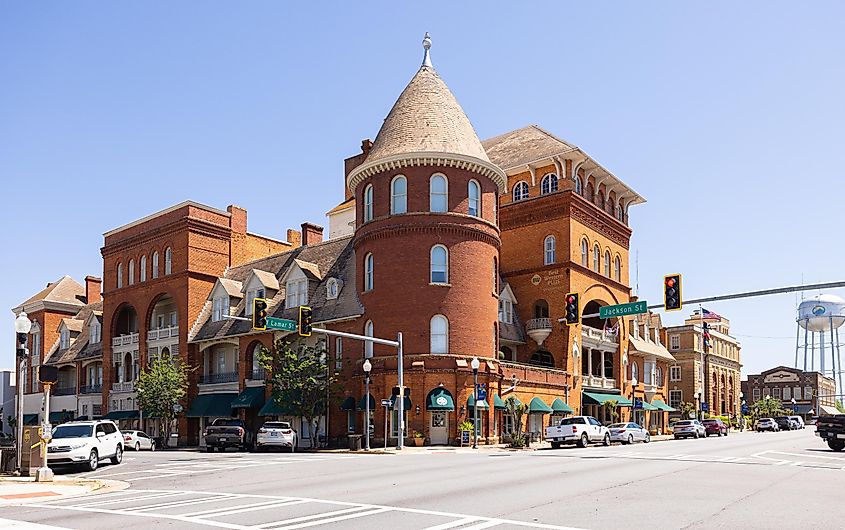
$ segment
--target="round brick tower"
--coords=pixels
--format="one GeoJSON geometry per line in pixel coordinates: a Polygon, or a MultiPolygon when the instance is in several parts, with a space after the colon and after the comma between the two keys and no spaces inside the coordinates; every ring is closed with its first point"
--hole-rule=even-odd
{"type": "MultiPolygon", "coordinates": [[[[429,55],[430,40],[426,34],[424,63],[399,97],[384,122],[364,163],[349,174],[347,183],[356,200],[356,229],[354,241],[358,293],[365,309],[361,331],[390,339],[403,332],[405,355],[446,354],[495,359],[497,344],[499,230],[497,224],[497,201],[506,184],[504,171],[490,162],[468,118],[431,63],[429,55]]],[[[397,355],[392,348],[375,345],[373,353],[376,358],[397,355]]]]}

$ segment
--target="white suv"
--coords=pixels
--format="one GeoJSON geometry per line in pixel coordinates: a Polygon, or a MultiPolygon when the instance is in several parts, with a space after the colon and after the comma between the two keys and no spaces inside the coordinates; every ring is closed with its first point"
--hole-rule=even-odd
{"type": "Polygon", "coordinates": [[[61,424],[53,429],[52,438],[47,447],[47,455],[48,465],[83,464],[89,472],[96,470],[100,461],[105,458],[110,458],[112,464],[118,464],[122,461],[123,451],[123,438],[118,428],[111,420],[95,420],[93,421],[78,421],[61,424]]]}

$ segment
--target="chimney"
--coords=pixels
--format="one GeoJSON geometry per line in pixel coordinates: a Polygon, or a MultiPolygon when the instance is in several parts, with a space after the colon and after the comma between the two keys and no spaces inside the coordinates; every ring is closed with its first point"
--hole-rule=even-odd
{"type": "MultiPolygon", "coordinates": [[[[357,167],[364,163],[370,151],[373,144],[370,139],[363,139],[361,145],[361,153],[348,158],[344,162],[345,170],[344,174],[345,178],[357,167]]],[[[345,196],[345,200],[348,200],[353,197],[353,194],[344,181],[345,196]]]]}
{"type": "Polygon", "coordinates": [[[87,304],[102,301],[101,290],[102,279],[91,275],[85,277],[85,293],[87,304]]]}
{"type": "Polygon", "coordinates": [[[302,244],[303,246],[307,246],[321,243],[323,239],[323,227],[307,222],[301,224],[302,244]]]}
{"type": "Polygon", "coordinates": [[[293,248],[299,247],[301,244],[301,233],[293,229],[287,229],[287,235],[286,240],[291,244],[293,248]]]}
{"type": "Polygon", "coordinates": [[[247,211],[240,207],[233,205],[229,205],[226,210],[231,214],[230,221],[230,227],[233,232],[243,234],[247,233],[247,211]]]}

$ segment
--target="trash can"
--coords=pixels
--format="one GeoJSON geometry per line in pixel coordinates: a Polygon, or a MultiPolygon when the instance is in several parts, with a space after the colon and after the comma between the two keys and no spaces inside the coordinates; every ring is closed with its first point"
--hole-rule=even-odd
{"type": "Polygon", "coordinates": [[[348,435],[348,446],[349,450],[354,451],[360,451],[362,445],[361,443],[362,435],[358,434],[348,435]]]}

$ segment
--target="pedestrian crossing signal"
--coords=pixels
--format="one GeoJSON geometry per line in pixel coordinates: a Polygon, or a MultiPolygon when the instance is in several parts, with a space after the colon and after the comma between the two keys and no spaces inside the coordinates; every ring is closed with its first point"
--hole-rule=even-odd
{"type": "Polygon", "coordinates": [[[255,330],[266,330],[267,306],[266,299],[260,298],[253,299],[252,324],[252,328],[255,330]]]}
{"type": "Polygon", "coordinates": [[[679,274],[674,274],[664,276],[664,309],[667,311],[674,311],[682,309],[682,293],[681,284],[682,276],[679,274]]]}
{"type": "Polygon", "coordinates": [[[575,292],[566,294],[565,300],[565,321],[567,326],[573,326],[579,324],[579,294],[575,292]]]}
{"type": "Polygon", "coordinates": [[[300,306],[299,311],[299,322],[298,331],[300,336],[306,337],[311,336],[312,332],[312,308],[305,306],[300,306]]]}

